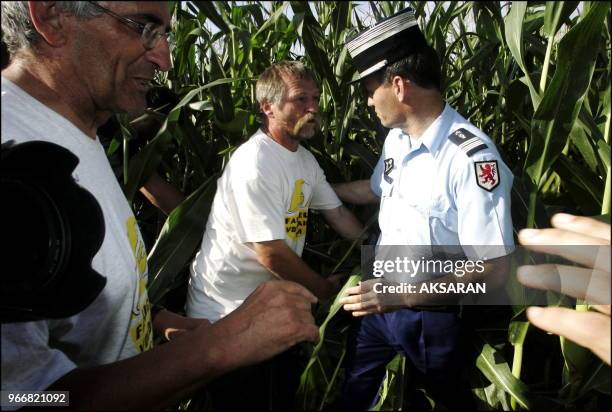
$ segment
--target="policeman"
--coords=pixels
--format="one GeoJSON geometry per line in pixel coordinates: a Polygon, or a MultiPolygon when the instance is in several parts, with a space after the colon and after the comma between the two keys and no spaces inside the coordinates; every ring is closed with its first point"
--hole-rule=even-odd
{"type": "MultiPolygon", "coordinates": [[[[490,138],[458,113],[443,100],[441,86],[441,67],[435,50],[428,45],[418,26],[413,9],[406,9],[378,23],[349,41],[346,45],[368,94],[368,106],[373,107],[383,126],[390,128],[378,163],[370,179],[333,185],[342,201],[359,204],[380,202],[378,248],[388,245],[456,246],[462,249],[467,257],[485,259],[481,278],[507,272],[509,255],[514,248],[510,206],[510,194],[513,177],[490,138]]],[[[452,410],[457,406],[455,389],[459,381],[460,335],[459,306],[435,307],[421,310],[408,303],[401,308],[385,306],[384,301],[372,299],[373,293],[362,284],[350,290],[343,299],[344,309],[363,318],[351,335],[344,382],[339,406],[346,409],[367,409],[374,405],[387,363],[398,353],[406,356],[410,377],[421,376],[430,393],[452,410]]]]}

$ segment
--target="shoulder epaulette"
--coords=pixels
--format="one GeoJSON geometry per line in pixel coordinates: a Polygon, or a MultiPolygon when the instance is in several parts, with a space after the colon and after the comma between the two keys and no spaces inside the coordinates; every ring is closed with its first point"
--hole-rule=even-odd
{"type": "Polygon", "coordinates": [[[486,149],[488,146],[483,142],[475,135],[464,128],[462,128],[455,131],[448,137],[451,142],[457,145],[460,149],[464,151],[468,157],[469,157],[481,150],[486,149]]]}

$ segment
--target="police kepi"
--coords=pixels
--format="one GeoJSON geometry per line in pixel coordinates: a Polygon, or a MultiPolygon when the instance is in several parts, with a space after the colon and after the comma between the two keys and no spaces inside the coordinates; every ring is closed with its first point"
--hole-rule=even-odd
{"type": "Polygon", "coordinates": [[[427,46],[427,42],[418,27],[413,8],[407,8],[381,21],[371,28],[355,36],[346,43],[347,49],[360,76],[353,81],[358,81],[400,59],[422,49],[427,46]]]}

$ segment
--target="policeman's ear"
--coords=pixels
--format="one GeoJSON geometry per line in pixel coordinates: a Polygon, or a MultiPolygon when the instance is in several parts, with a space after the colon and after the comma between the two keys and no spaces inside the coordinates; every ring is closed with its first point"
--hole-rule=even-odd
{"type": "Polygon", "coordinates": [[[393,92],[399,102],[404,102],[406,98],[409,86],[410,81],[403,78],[399,76],[394,76],[391,80],[391,84],[393,92]]]}
{"type": "Polygon", "coordinates": [[[68,38],[65,28],[65,14],[58,10],[56,2],[42,1],[30,1],[28,4],[30,17],[33,25],[38,33],[46,43],[53,47],[61,47],[67,42],[68,38]]]}

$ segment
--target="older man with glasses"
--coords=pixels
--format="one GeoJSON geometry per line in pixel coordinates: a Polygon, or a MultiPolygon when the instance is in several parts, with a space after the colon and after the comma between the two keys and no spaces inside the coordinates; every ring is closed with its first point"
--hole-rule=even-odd
{"type": "MultiPolygon", "coordinates": [[[[46,141],[65,147],[80,159],[73,176],[79,185],[91,192],[101,206],[106,230],[102,245],[92,262],[92,268],[106,278],[106,285],[98,297],[84,310],[68,318],[2,324],[2,390],[13,394],[35,390],[68,390],[70,405],[76,409],[93,408],[101,409],[162,408],[227,371],[264,360],[301,341],[319,339],[309,307],[317,299],[301,285],[286,281],[264,283],[233,313],[215,324],[182,317],[164,310],[153,314],[146,292],[147,274],[146,251],[133,214],[114,176],[95,131],[115,112],[140,114],[146,106],[146,95],[156,71],[168,71],[171,66],[167,35],[170,29],[170,17],[166,2],[108,2],[103,6],[95,2],[1,2],[3,39],[11,54],[10,64],[2,73],[2,142],[46,141]],[[158,347],[153,347],[152,331],[184,330],[180,337],[158,347]]],[[[24,405],[3,403],[3,408],[14,409],[24,405]]]]}

